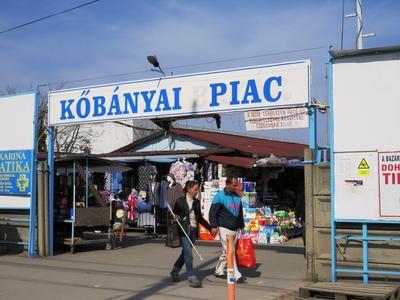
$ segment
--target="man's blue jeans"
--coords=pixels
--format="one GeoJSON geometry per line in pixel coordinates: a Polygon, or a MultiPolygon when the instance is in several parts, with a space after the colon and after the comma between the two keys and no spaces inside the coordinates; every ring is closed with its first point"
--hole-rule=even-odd
{"type": "MultiPolygon", "coordinates": [[[[180,255],[176,261],[173,267],[173,269],[177,272],[179,272],[182,268],[185,263],[187,275],[189,280],[194,279],[196,279],[196,275],[193,268],[193,260],[192,247],[189,241],[186,236],[181,236],[181,238],[182,251],[180,255]]],[[[189,233],[188,235],[193,243],[193,245],[197,236],[197,228],[193,227],[190,227],[189,233]]]]}

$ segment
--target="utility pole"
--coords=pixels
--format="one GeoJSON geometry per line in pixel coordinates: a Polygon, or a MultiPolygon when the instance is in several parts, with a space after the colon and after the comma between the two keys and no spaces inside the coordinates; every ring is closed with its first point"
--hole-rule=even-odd
{"type": "Polygon", "coordinates": [[[356,49],[363,49],[363,38],[372,37],[376,35],[375,33],[365,34],[363,34],[363,28],[362,9],[362,0],[355,0],[355,8],[356,12],[352,14],[346,15],[346,18],[355,17],[357,17],[357,32],[356,45],[356,49]]]}

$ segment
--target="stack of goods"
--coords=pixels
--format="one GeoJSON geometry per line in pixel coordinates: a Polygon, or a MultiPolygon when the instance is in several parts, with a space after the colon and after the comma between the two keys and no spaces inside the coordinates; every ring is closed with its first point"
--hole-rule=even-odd
{"type": "Polygon", "coordinates": [[[243,208],[254,208],[256,207],[256,203],[257,193],[255,192],[242,192],[242,197],[241,195],[242,203],[243,208]]]}
{"type": "MultiPolygon", "coordinates": [[[[212,202],[213,199],[216,194],[220,189],[220,184],[219,180],[213,180],[211,181],[205,181],[203,186],[204,190],[204,192],[202,192],[201,199],[201,211],[204,218],[208,221],[209,212],[212,202]]],[[[214,239],[211,235],[204,227],[200,225],[200,232],[199,236],[201,240],[214,240],[214,239]]]]}
{"type": "Polygon", "coordinates": [[[244,180],[242,183],[243,188],[243,192],[248,192],[252,193],[255,192],[256,183],[254,182],[252,182],[244,180]]]}
{"type": "Polygon", "coordinates": [[[213,180],[211,181],[205,181],[203,186],[204,190],[205,191],[201,193],[201,210],[204,217],[208,222],[208,216],[212,201],[214,197],[219,190],[218,180],[213,180]]]}
{"type": "Polygon", "coordinates": [[[227,177],[220,177],[218,181],[218,186],[219,190],[223,190],[224,189],[226,185],[226,181],[227,177]]]}
{"type": "Polygon", "coordinates": [[[250,237],[255,244],[278,243],[286,242],[288,238],[301,233],[300,224],[297,223],[294,216],[294,212],[280,211],[273,213],[271,211],[267,206],[262,208],[244,208],[244,213],[245,227],[242,234],[250,237]]]}
{"type": "Polygon", "coordinates": [[[254,244],[263,243],[268,243],[268,239],[271,235],[274,230],[274,226],[272,223],[271,214],[269,208],[243,208],[243,212],[245,224],[245,227],[242,234],[251,238],[254,244]]]}

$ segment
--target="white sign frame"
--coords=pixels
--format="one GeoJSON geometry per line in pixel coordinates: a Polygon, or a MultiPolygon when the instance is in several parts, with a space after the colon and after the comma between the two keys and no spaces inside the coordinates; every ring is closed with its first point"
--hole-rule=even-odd
{"type": "Polygon", "coordinates": [[[101,122],[131,119],[152,119],[181,116],[201,115],[231,111],[240,111],[272,108],[301,106],[310,102],[310,60],[291,62],[201,73],[127,82],[117,83],[49,92],[48,105],[48,125],[53,126],[101,122]]]}
{"type": "Polygon", "coordinates": [[[30,209],[32,206],[32,199],[36,199],[35,194],[36,189],[35,186],[36,182],[35,178],[36,174],[36,152],[37,104],[37,93],[25,93],[27,94],[10,95],[0,97],[0,151],[7,151],[20,150],[32,152],[30,166],[31,166],[30,183],[30,193],[25,195],[0,195],[0,209],[30,209]]]}
{"type": "Polygon", "coordinates": [[[400,106],[398,99],[400,88],[398,84],[398,72],[400,65],[399,52],[389,52],[387,53],[352,56],[334,59],[331,68],[331,124],[330,133],[332,138],[333,168],[332,175],[333,183],[332,190],[334,209],[332,216],[334,221],[351,222],[400,223],[400,215],[382,213],[386,206],[385,201],[393,202],[392,195],[388,197],[388,193],[381,194],[382,184],[382,177],[379,163],[380,153],[399,152],[400,144],[395,128],[400,127],[400,120],[397,116],[400,106]],[[368,170],[355,169],[355,166],[361,168],[361,159],[368,156],[372,152],[369,163],[370,168],[368,176],[368,170]],[[345,176],[341,173],[340,165],[347,159],[353,171],[345,176]],[[362,181],[364,185],[358,185],[362,181]],[[364,202],[360,201],[363,196],[364,202]]]}

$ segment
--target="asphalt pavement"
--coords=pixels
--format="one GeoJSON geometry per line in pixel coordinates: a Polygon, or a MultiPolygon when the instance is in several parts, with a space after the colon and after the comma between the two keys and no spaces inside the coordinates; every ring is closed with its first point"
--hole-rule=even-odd
{"type": "MultiPolygon", "coordinates": [[[[189,287],[184,269],[180,275],[181,281],[177,283],[171,282],[169,275],[172,265],[180,253],[180,248],[166,248],[163,239],[154,239],[137,232],[130,232],[124,247],[108,251],[104,250],[104,245],[77,247],[76,253],[60,252],[53,257],[43,258],[28,258],[25,253],[16,255],[4,254],[0,256],[0,299],[9,300],[47,300],[80,299],[87,300],[94,299],[98,300],[185,299],[226,299],[226,280],[214,277],[214,268],[221,251],[219,242],[199,242],[197,246],[204,259],[202,262],[195,254],[194,265],[198,272],[198,276],[203,282],[203,287],[197,289],[189,287]]],[[[243,275],[247,277],[247,283],[236,284],[236,299],[254,300],[259,299],[282,299],[297,292],[299,287],[304,284],[306,275],[306,262],[303,256],[302,238],[296,238],[284,244],[270,245],[256,248],[257,264],[256,269],[241,269],[243,275]]]]}

